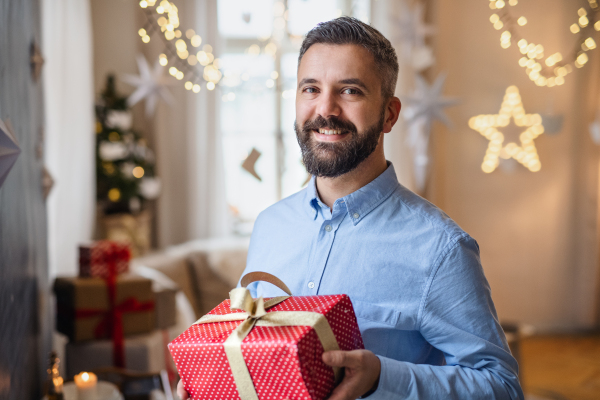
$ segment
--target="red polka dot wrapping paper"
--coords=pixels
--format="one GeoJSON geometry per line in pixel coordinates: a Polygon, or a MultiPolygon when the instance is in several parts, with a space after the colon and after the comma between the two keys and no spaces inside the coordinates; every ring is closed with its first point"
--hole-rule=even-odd
{"type": "MultiPolygon", "coordinates": [[[[277,327],[255,326],[242,343],[242,353],[260,400],[321,400],[327,398],[335,386],[333,369],[322,362],[323,348],[314,329],[307,326],[287,326],[277,327]]],[[[209,399],[230,400],[240,399],[223,345],[225,341],[241,321],[195,324],[173,341],[168,346],[187,391],[193,400],[209,399]]],[[[324,295],[320,296],[299,296],[291,297],[266,311],[309,311],[323,314],[329,323],[341,350],[363,349],[364,346],[350,299],[347,295],[324,295]]],[[[242,311],[231,311],[228,299],[209,312],[209,315],[222,315],[242,311]]]]}

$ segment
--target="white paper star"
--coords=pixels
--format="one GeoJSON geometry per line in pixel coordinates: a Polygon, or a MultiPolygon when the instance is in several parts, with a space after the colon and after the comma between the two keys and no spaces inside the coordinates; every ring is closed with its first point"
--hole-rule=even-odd
{"type": "Polygon", "coordinates": [[[454,105],[458,103],[458,99],[444,97],[442,94],[446,76],[445,74],[440,74],[431,86],[419,75],[415,76],[415,80],[416,86],[415,90],[411,96],[406,96],[405,100],[408,105],[405,112],[405,119],[410,125],[422,117],[425,118],[426,128],[430,130],[433,121],[437,119],[447,126],[451,126],[451,122],[444,112],[444,108],[454,105]]]}
{"type": "Polygon", "coordinates": [[[425,80],[419,75],[415,75],[415,79],[416,87],[413,95],[406,97],[405,101],[408,105],[404,113],[404,117],[408,125],[408,132],[407,141],[413,152],[413,172],[416,188],[419,193],[423,193],[426,187],[429,164],[429,143],[432,125],[434,120],[439,120],[447,126],[451,126],[451,122],[444,112],[444,108],[457,103],[457,99],[443,97],[442,93],[446,75],[442,74],[436,80],[433,85],[429,86],[425,80]]]}
{"type": "Polygon", "coordinates": [[[161,66],[158,60],[156,62],[152,72],[144,56],[138,55],[137,62],[140,75],[125,74],[122,78],[123,81],[137,88],[127,101],[129,108],[141,100],[145,99],[145,105],[146,115],[149,116],[153,114],[155,110],[159,96],[170,105],[174,104],[174,100],[167,88],[171,83],[168,77],[164,75],[165,68],[161,66]]]}
{"type": "Polygon", "coordinates": [[[21,152],[18,142],[10,126],[9,120],[5,125],[0,119],[0,187],[2,186],[7,176],[18,157],[21,152]]]}
{"type": "Polygon", "coordinates": [[[402,59],[411,64],[415,70],[420,71],[434,64],[433,51],[425,44],[425,39],[435,33],[435,28],[431,25],[424,23],[423,19],[424,11],[424,7],[422,3],[418,3],[412,8],[408,5],[406,1],[402,0],[399,4],[398,13],[393,19],[393,24],[397,27],[398,31],[397,37],[401,44],[401,50],[403,54],[402,59]]]}

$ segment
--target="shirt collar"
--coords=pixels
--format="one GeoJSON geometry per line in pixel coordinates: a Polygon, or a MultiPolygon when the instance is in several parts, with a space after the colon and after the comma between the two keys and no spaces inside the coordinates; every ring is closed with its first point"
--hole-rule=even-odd
{"type": "MultiPolygon", "coordinates": [[[[354,192],[342,198],[346,205],[347,213],[354,225],[358,224],[367,214],[388,198],[391,194],[399,185],[393,164],[388,161],[388,168],[381,174],[371,182],[354,192]]],[[[319,208],[323,206],[317,192],[315,176],[312,176],[307,188],[307,195],[306,200],[311,210],[310,214],[313,219],[317,217],[319,208]]]]}

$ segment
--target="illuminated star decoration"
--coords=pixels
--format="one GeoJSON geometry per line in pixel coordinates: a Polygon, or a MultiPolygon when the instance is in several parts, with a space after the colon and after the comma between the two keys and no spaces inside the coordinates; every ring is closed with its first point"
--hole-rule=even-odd
{"type": "Polygon", "coordinates": [[[399,4],[399,10],[398,15],[394,17],[393,23],[399,30],[398,38],[401,43],[401,48],[404,55],[403,60],[409,60],[411,65],[416,71],[420,71],[430,66],[434,63],[433,51],[425,44],[425,38],[435,33],[435,27],[424,23],[423,19],[424,13],[424,7],[422,3],[418,3],[411,9],[405,0],[402,0],[399,4]]]}
{"type": "Polygon", "coordinates": [[[521,99],[518,88],[514,86],[509,86],[506,91],[499,113],[494,115],[481,115],[473,117],[469,120],[469,126],[485,137],[490,141],[481,168],[486,173],[492,173],[499,164],[499,158],[508,159],[513,158],[531,171],[536,172],[542,169],[534,142],[534,139],[544,132],[541,115],[537,114],[526,114],[521,99]],[[504,145],[504,135],[496,128],[508,126],[512,117],[516,126],[527,128],[519,135],[520,145],[510,142],[504,145]]]}
{"type": "Polygon", "coordinates": [[[419,75],[415,76],[416,88],[412,95],[404,98],[404,100],[407,104],[404,114],[408,127],[408,143],[413,152],[413,160],[415,183],[418,192],[422,193],[425,188],[429,163],[429,140],[433,121],[437,119],[447,126],[451,126],[451,122],[444,112],[444,108],[459,103],[457,99],[444,97],[442,94],[445,80],[445,74],[440,74],[431,86],[419,75]]]}
{"type": "Polygon", "coordinates": [[[123,81],[137,88],[129,97],[127,101],[129,107],[133,106],[141,100],[145,98],[145,107],[146,115],[150,116],[154,114],[159,96],[170,105],[175,101],[167,88],[171,84],[168,77],[164,73],[165,69],[157,60],[152,72],[144,56],[138,55],[137,62],[140,75],[125,74],[122,78],[123,81]]]}

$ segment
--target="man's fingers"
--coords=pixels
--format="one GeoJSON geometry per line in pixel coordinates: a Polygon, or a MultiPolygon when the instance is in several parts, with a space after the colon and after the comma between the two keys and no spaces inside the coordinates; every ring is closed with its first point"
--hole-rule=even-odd
{"type": "Polygon", "coordinates": [[[358,351],[330,351],[323,353],[322,359],[324,363],[330,366],[335,367],[342,367],[355,368],[360,366],[364,358],[362,353],[359,349],[358,351]]]}
{"type": "Polygon", "coordinates": [[[187,392],[184,387],[184,382],[182,378],[178,383],[177,388],[177,393],[179,397],[183,400],[185,400],[189,399],[189,396],[187,392]]]}

